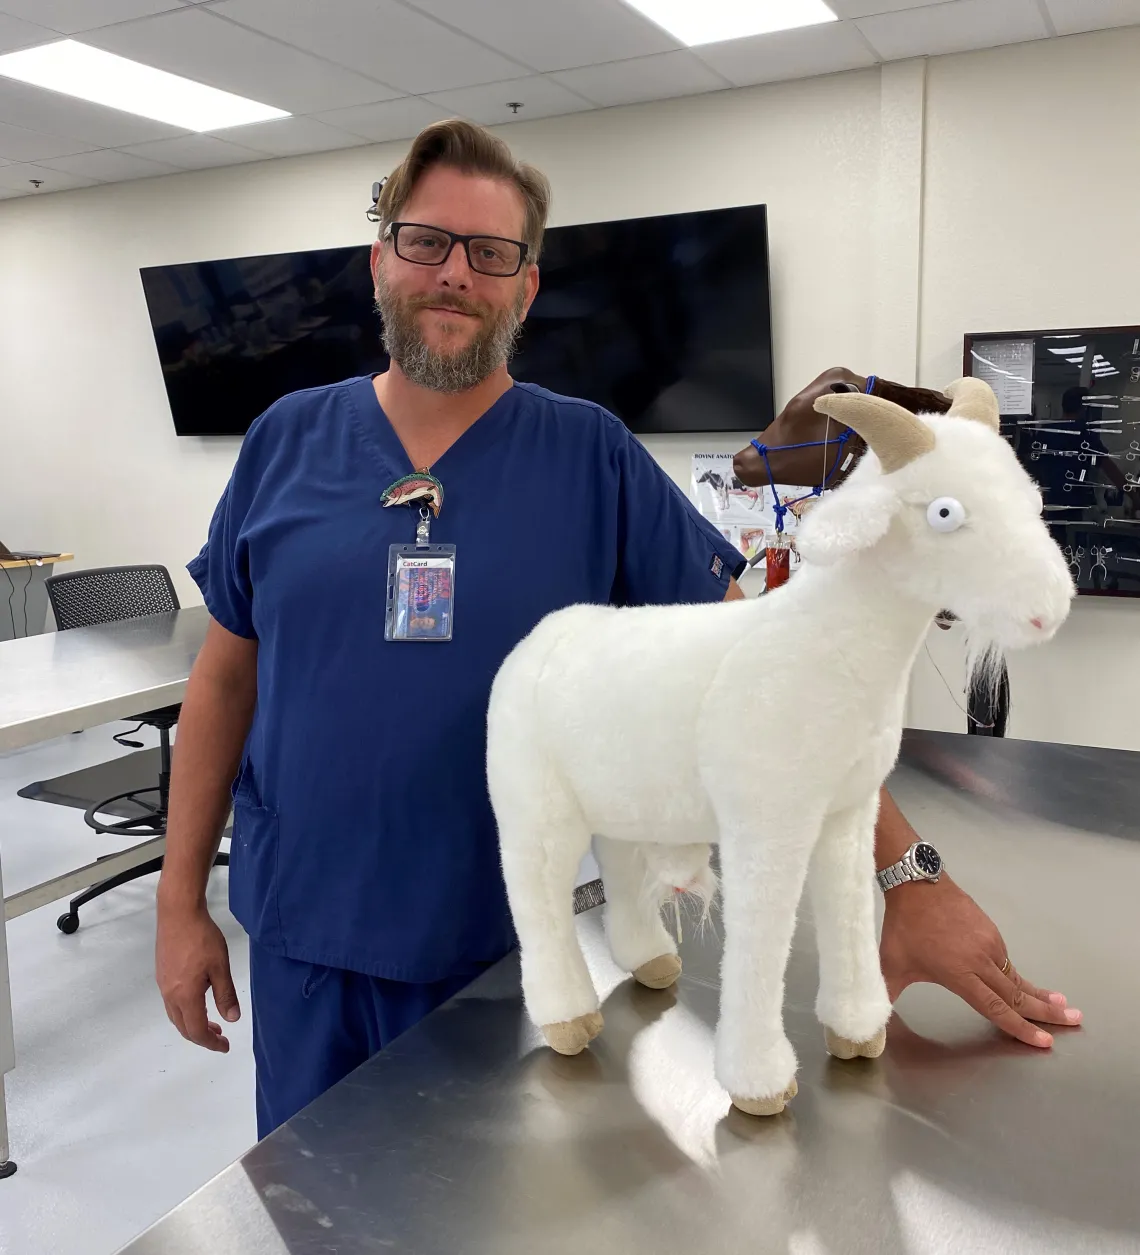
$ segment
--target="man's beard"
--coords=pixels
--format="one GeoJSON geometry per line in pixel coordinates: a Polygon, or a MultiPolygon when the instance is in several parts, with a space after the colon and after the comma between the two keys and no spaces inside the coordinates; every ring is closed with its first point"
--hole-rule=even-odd
{"type": "Polygon", "coordinates": [[[452,394],[469,390],[485,380],[512,356],[519,335],[525,295],[521,283],[514,306],[494,313],[484,306],[456,294],[444,292],[402,299],[394,293],[381,273],[377,278],[376,307],[383,321],[383,345],[389,356],[412,383],[433,391],[452,394]],[[418,311],[431,306],[452,308],[482,318],[482,325],[473,339],[463,348],[451,353],[431,349],[424,341],[418,323],[418,311]]]}

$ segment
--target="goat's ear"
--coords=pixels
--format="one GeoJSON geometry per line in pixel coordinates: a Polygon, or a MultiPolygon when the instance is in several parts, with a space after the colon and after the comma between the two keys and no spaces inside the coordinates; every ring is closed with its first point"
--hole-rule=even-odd
{"type": "Polygon", "coordinates": [[[831,565],[847,555],[871,547],[885,535],[900,504],[898,496],[890,487],[880,483],[856,487],[848,486],[819,502],[805,516],[796,536],[797,549],[804,560],[815,565],[831,565]]]}

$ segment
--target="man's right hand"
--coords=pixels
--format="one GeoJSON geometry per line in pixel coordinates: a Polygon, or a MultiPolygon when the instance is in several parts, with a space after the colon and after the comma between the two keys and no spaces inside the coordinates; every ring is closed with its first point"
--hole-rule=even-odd
{"type": "Polygon", "coordinates": [[[227,944],[224,936],[204,906],[180,911],[164,910],[160,905],[156,947],[156,977],[169,1019],[186,1039],[205,1048],[223,1053],[229,1051],[229,1040],[223,1035],[221,1025],[208,1019],[206,995],[211,988],[219,1015],[229,1023],[240,1018],[240,1009],[231,974],[227,944]]]}

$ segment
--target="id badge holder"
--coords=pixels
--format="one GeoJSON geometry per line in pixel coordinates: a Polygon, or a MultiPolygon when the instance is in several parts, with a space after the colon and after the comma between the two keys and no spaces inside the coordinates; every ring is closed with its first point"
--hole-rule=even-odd
{"type": "Polygon", "coordinates": [[[453,638],[455,546],[448,544],[431,544],[428,538],[429,516],[425,508],[421,512],[416,544],[394,544],[390,546],[386,606],[385,639],[390,641],[446,642],[453,638]]]}

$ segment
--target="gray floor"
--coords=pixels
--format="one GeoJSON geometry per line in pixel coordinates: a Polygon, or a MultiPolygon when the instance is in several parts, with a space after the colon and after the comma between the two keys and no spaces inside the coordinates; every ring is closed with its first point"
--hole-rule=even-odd
{"type": "MultiPolygon", "coordinates": [[[[154,877],[123,887],[84,909],[79,933],[65,938],[54,926],[63,904],[54,904],[14,921],[8,929],[18,1063],[8,1080],[11,1138],[19,1174],[0,1185],[0,1254],[5,1255],[109,1255],[231,1162],[254,1142],[253,1075],[249,1036],[247,955],[242,932],[226,909],[225,871],[215,871],[210,892],[211,909],[230,940],[235,979],[246,1017],[226,1031],[234,1045],[229,1057],[203,1052],[185,1043],[168,1023],[153,983],[154,877]]],[[[128,725],[117,724],[0,757],[0,822],[6,891],[11,892],[85,862],[115,847],[86,828],[77,810],[16,797],[17,790],[32,781],[53,777],[128,753],[110,739],[128,725]]],[[[158,737],[146,729],[139,737],[150,747],[158,737]]]]}

